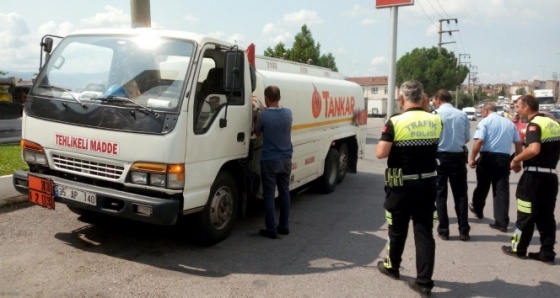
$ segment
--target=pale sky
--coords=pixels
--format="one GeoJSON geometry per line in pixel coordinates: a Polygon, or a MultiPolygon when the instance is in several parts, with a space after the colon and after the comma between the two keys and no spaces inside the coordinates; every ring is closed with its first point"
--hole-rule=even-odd
{"type": "MultiPolygon", "coordinates": [[[[282,40],[290,49],[294,38],[303,24],[307,24],[316,42],[320,42],[322,55],[329,52],[334,55],[339,70],[345,77],[368,76],[387,76],[389,68],[390,42],[390,9],[375,9],[375,0],[306,0],[278,2],[249,0],[231,1],[197,1],[151,0],[151,18],[153,27],[194,32],[237,42],[243,49],[253,42],[256,46],[257,54],[262,54],[268,46],[272,47],[282,40]]],[[[470,62],[479,82],[487,84],[518,82],[522,80],[551,80],[555,71],[560,76],[560,0],[415,0],[415,5],[398,8],[398,26],[397,59],[415,48],[438,46],[439,19],[458,19],[458,24],[444,22],[443,30],[460,30],[451,34],[444,33],[442,42],[455,42],[443,46],[456,54],[469,54],[470,60],[463,56],[462,61],[470,62]]],[[[112,27],[130,27],[130,0],[87,1],[83,0],[27,0],[23,1],[2,1],[0,8],[0,70],[36,72],[39,62],[39,41],[44,34],[64,35],[78,29],[112,27]]]]}

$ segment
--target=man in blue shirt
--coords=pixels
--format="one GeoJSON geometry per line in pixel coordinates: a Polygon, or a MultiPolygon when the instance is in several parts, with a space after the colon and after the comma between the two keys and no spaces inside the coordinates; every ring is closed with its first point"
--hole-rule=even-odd
{"type": "Polygon", "coordinates": [[[293,147],[291,141],[291,127],[293,120],[291,109],[279,107],[280,95],[280,89],[276,86],[268,86],[264,92],[267,108],[258,115],[255,132],[257,136],[263,135],[263,146],[261,160],[261,174],[265,215],[265,223],[266,229],[262,229],[258,232],[261,236],[276,239],[278,234],[289,235],[289,221],[290,198],[289,187],[292,163],[291,162],[293,147]],[[280,210],[279,223],[276,227],[275,214],[275,191],[277,186],[278,188],[280,210]]]}
{"type": "Polygon", "coordinates": [[[495,222],[490,224],[490,228],[496,229],[502,232],[507,232],[507,228],[509,223],[509,185],[511,144],[515,144],[515,153],[518,154],[522,151],[522,144],[517,129],[511,120],[496,113],[497,109],[495,103],[489,102],[484,104],[482,111],[483,118],[478,125],[474,137],[475,142],[469,160],[469,164],[471,168],[476,168],[477,181],[477,185],[473,193],[472,202],[469,206],[470,210],[480,219],[483,218],[483,210],[485,205],[485,201],[491,185],[492,185],[494,199],[494,214],[495,222]],[[478,160],[475,159],[480,152],[480,156],[478,160]]]}
{"type": "Polygon", "coordinates": [[[441,117],[443,124],[443,131],[438,144],[438,150],[437,154],[439,162],[437,169],[437,191],[436,204],[439,224],[437,229],[439,237],[444,240],[449,240],[449,221],[447,209],[448,183],[448,179],[453,195],[456,215],[457,215],[459,234],[459,240],[466,241],[470,239],[469,233],[470,229],[468,222],[467,169],[466,165],[467,161],[464,150],[465,144],[469,142],[470,138],[470,124],[467,115],[463,112],[453,107],[450,103],[452,98],[450,93],[446,90],[441,89],[437,91],[434,97],[434,106],[437,108],[436,113],[441,117]]]}

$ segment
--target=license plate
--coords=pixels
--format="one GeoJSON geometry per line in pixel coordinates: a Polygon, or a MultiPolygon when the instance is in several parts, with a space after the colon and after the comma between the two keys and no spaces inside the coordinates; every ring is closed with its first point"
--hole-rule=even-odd
{"type": "Polygon", "coordinates": [[[29,174],[28,177],[28,197],[30,202],[40,205],[49,209],[55,209],[55,203],[53,193],[53,184],[52,180],[39,177],[29,174]]]}
{"type": "Polygon", "coordinates": [[[54,195],[57,197],[63,198],[83,203],[90,205],[96,206],[97,201],[96,200],[96,194],[61,185],[56,185],[54,188],[54,195]]]}

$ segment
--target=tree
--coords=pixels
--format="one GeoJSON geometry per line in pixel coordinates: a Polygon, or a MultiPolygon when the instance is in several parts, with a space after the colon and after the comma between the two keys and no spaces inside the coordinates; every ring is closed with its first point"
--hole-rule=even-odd
{"type": "Polygon", "coordinates": [[[286,58],[287,60],[310,64],[328,68],[334,71],[338,71],[334,56],[330,53],[321,55],[320,50],[320,43],[315,44],[312,34],[305,23],[300,30],[302,31],[295,36],[292,49],[287,49],[285,45],[280,41],[273,49],[269,47],[264,51],[264,55],[282,58],[286,58]]]}
{"type": "Polygon", "coordinates": [[[399,87],[404,81],[411,80],[418,80],[423,84],[425,93],[429,96],[433,95],[439,89],[444,89],[453,90],[464,81],[469,71],[465,65],[458,65],[458,60],[453,52],[449,52],[443,47],[439,53],[438,47],[433,47],[429,49],[423,48],[417,48],[404,55],[398,60],[396,70],[396,82],[399,87]]]}
{"type": "Polygon", "coordinates": [[[516,95],[526,95],[526,89],[523,87],[519,88],[517,88],[516,91],[516,95]]]}
{"type": "Polygon", "coordinates": [[[3,76],[7,74],[9,72],[7,72],[0,70],[0,76],[3,76]]]}

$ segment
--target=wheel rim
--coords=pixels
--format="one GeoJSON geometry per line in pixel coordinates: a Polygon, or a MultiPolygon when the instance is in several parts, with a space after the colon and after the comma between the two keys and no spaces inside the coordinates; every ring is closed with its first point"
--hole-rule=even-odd
{"type": "Polygon", "coordinates": [[[226,186],[223,186],[216,191],[212,199],[212,202],[210,210],[210,219],[211,223],[214,228],[219,230],[225,228],[230,221],[232,217],[233,211],[233,196],[230,188],[226,186]]]}
{"type": "Polygon", "coordinates": [[[343,176],[346,172],[348,167],[348,152],[344,150],[341,150],[339,153],[339,167],[338,172],[339,170],[339,176],[343,176]]]}
{"type": "MultiPolygon", "coordinates": [[[[333,170],[331,171],[330,171],[328,179],[329,183],[330,184],[332,185],[336,183],[337,175],[337,170],[333,170]]],[[[330,162],[331,162],[331,167],[332,169],[336,169],[338,166],[338,160],[337,160],[333,158],[330,162]]]]}

